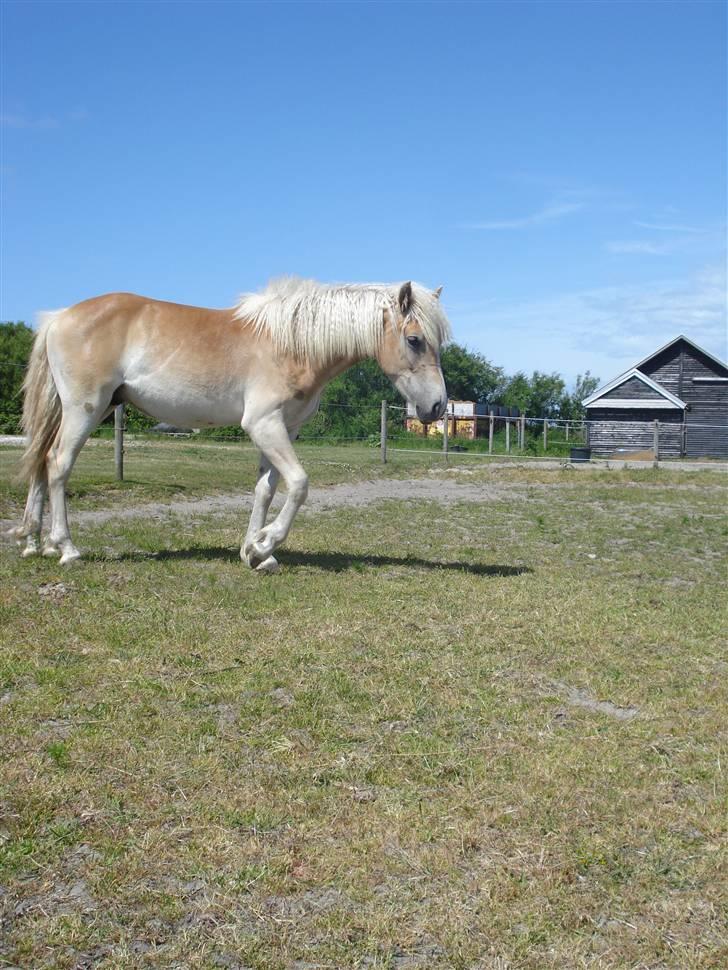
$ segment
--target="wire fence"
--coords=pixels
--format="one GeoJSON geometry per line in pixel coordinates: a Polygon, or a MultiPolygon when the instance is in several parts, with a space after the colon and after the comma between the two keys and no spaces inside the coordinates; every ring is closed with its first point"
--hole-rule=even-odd
{"type": "MultiPolygon", "coordinates": [[[[299,437],[300,442],[314,446],[347,447],[356,446],[377,449],[382,463],[387,463],[394,456],[414,456],[442,461],[445,465],[463,460],[482,460],[542,461],[575,464],[591,461],[604,463],[625,460],[657,465],[663,459],[686,457],[685,446],[695,434],[704,453],[694,457],[707,457],[711,455],[703,442],[715,440],[724,451],[718,456],[728,458],[728,425],[694,424],[658,421],[628,422],[630,439],[620,446],[618,437],[602,449],[603,422],[492,414],[466,417],[450,414],[435,426],[420,426],[404,407],[383,401],[379,408],[338,403],[325,404],[321,410],[349,409],[358,413],[378,411],[379,429],[362,435],[325,434],[299,437]],[[465,424],[467,435],[454,433],[459,421],[461,433],[465,424]]],[[[124,405],[118,405],[114,413],[114,445],[116,475],[119,480],[124,477],[125,436],[124,405]]],[[[201,444],[209,442],[239,443],[241,435],[173,430],[163,433],[164,438],[193,440],[201,444]]],[[[133,435],[135,440],[149,440],[149,435],[133,435]]]]}
{"type": "MultiPolygon", "coordinates": [[[[338,401],[324,402],[299,433],[298,441],[309,445],[356,446],[378,449],[383,463],[395,454],[440,457],[445,463],[461,460],[494,459],[567,462],[630,460],[655,463],[670,458],[728,458],[728,416],[722,421],[696,421],[686,414],[651,420],[595,420],[584,417],[536,417],[512,412],[517,409],[494,407],[486,413],[463,413],[450,402],[446,419],[423,426],[410,407],[384,400],[379,404],[354,404],[338,401]]],[[[124,440],[129,433],[147,435],[153,430],[139,425],[127,428],[124,404],[114,410],[114,427],[102,426],[98,434],[114,434],[117,478],[123,478],[124,440]]],[[[173,429],[161,432],[167,438],[227,443],[247,439],[240,427],[221,429],[173,429]]],[[[9,376],[7,363],[2,369],[3,379],[9,376]]]]}

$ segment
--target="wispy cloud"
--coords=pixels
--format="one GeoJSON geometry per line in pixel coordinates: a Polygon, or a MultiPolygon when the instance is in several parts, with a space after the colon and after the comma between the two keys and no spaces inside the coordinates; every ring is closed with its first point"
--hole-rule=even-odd
{"type": "Polygon", "coordinates": [[[38,118],[32,118],[18,114],[2,114],[0,117],[0,124],[6,127],[20,129],[55,129],[59,128],[61,123],[59,119],[52,117],[46,116],[38,118]]]}
{"type": "Polygon", "coordinates": [[[726,359],[726,275],[723,266],[709,266],[688,278],[659,280],[636,285],[597,288],[567,293],[548,298],[514,302],[494,301],[449,308],[457,338],[485,352],[491,360],[512,372],[520,369],[556,370],[570,377],[587,369],[605,379],[615,376],[681,332],[722,359],[726,359]]]}
{"type": "Polygon", "coordinates": [[[80,106],[59,116],[51,116],[47,115],[34,117],[22,112],[12,112],[0,114],[0,126],[17,129],[36,130],[47,130],[58,129],[67,122],[78,123],[86,121],[89,117],[88,111],[84,107],[80,106]]]}
{"type": "Polygon", "coordinates": [[[561,202],[548,205],[537,211],[525,216],[511,219],[486,221],[466,224],[462,228],[482,230],[516,230],[538,225],[555,220],[584,208],[584,202],[561,202]]]}
{"type": "Polygon", "coordinates": [[[634,225],[646,229],[665,232],[685,233],[696,234],[705,234],[711,230],[696,227],[676,224],[666,224],[638,221],[634,220],[634,225]]]}
{"type": "Polygon", "coordinates": [[[606,243],[605,247],[608,252],[619,254],[634,254],[665,255],[671,252],[674,247],[669,244],[664,244],[656,243],[644,240],[626,240],[622,241],[611,241],[606,243]]]}

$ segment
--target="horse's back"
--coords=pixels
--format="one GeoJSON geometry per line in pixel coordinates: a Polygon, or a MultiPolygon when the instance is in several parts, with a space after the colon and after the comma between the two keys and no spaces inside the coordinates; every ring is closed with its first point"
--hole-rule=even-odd
{"type": "Polygon", "coordinates": [[[79,354],[84,358],[112,357],[117,361],[125,350],[145,346],[171,344],[176,346],[193,338],[197,342],[210,339],[216,331],[231,325],[233,310],[209,309],[159,300],[128,292],[114,292],[84,300],[54,315],[51,329],[53,343],[65,357],[74,357],[79,354]]]}

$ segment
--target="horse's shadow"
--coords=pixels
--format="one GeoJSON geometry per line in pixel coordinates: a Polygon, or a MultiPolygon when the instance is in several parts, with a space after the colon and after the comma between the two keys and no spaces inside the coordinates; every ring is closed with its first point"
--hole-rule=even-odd
{"type": "MultiPolygon", "coordinates": [[[[385,555],[332,552],[308,552],[282,549],[275,552],[281,566],[311,567],[333,572],[360,571],[368,567],[401,567],[418,569],[459,571],[473,575],[499,577],[515,576],[534,572],[530,567],[460,561],[440,561],[411,556],[402,557],[385,555]]],[[[240,562],[238,549],[194,545],[180,549],[170,549],[146,553],[140,551],[122,553],[112,558],[122,561],[183,561],[187,560],[240,562]]]]}

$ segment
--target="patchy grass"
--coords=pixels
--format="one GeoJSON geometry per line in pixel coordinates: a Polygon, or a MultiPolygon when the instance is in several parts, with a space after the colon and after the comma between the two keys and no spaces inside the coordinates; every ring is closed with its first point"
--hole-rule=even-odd
{"type": "MultiPolygon", "coordinates": [[[[125,481],[115,481],[114,444],[110,439],[91,439],[82,450],[71,477],[68,490],[71,509],[123,508],[154,500],[191,499],[206,495],[252,490],[257,476],[257,452],[251,444],[237,441],[224,442],[195,439],[174,440],[127,436],[124,461],[125,481]]],[[[378,449],[342,446],[331,448],[297,443],[296,450],[309,473],[313,484],[326,485],[382,474],[378,449]]],[[[22,451],[18,447],[0,446],[0,518],[7,519],[21,515],[26,495],[25,485],[17,480],[18,464],[22,451]]],[[[383,474],[395,476],[405,473],[407,462],[389,464],[383,474]]]]}
{"type": "MultiPolygon", "coordinates": [[[[235,967],[530,968],[723,967],[728,957],[725,923],[726,757],[725,557],[728,528],[720,476],[657,471],[608,473],[486,468],[469,474],[431,471],[444,479],[507,483],[484,504],[383,503],[303,515],[280,558],[285,570],[273,578],[254,575],[238,562],[239,516],[116,521],[83,529],[78,537],[90,558],[69,571],[46,559],[21,561],[5,546],[0,561],[0,717],[3,731],[0,961],[28,968],[235,967]]],[[[331,474],[369,477],[378,467],[361,465],[331,474]]],[[[88,469],[89,504],[109,495],[95,492],[88,469]]],[[[220,464],[215,469],[231,487],[234,473],[220,464]]],[[[203,472],[188,488],[203,489],[203,472]]]]}

